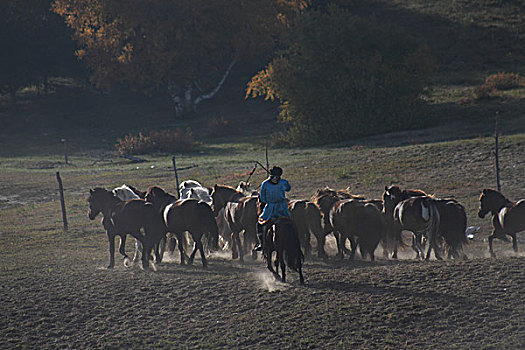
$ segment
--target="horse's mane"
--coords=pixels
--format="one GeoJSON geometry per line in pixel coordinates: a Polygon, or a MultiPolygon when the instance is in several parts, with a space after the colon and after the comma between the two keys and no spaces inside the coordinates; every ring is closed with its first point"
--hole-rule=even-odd
{"type": "Polygon", "coordinates": [[[311,197],[311,201],[315,203],[317,203],[319,199],[325,196],[327,196],[340,199],[365,199],[365,197],[351,194],[350,192],[350,188],[348,186],[346,189],[342,190],[335,190],[328,187],[324,187],[316,190],[315,194],[311,197]]]}
{"type": "Polygon", "coordinates": [[[425,192],[421,190],[415,189],[407,189],[401,190],[399,186],[392,186],[388,187],[385,187],[385,192],[391,193],[389,194],[392,195],[400,196],[401,199],[407,199],[411,197],[429,197],[433,198],[434,196],[425,192]]]}
{"type": "Polygon", "coordinates": [[[243,193],[238,191],[234,188],[230,186],[224,185],[215,184],[213,188],[213,192],[217,191],[218,189],[223,190],[225,190],[233,192],[238,193],[244,196],[243,193]]]}
{"type": "Polygon", "coordinates": [[[484,188],[482,192],[479,199],[482,200],[480,199],[484,196],[494,196],[504,201],[505,205],[514,204],[516,204],[515,203],[508,199],[500,192],[494,189],[490,188],[484,188]]]}
{"type": "Polygon", "coordinates": [[[152,186],[150,187],[149,187],[146,193],[146,195],[151,194],[158,195],[162,195],[169,198],[174,200],[176,199],[175,196],[172,195],[167,192],[160,187],[158,186],[152,186]]]}
{"type": "Polygon", "coordinates": [[[106,197],[106,200],[111,201],[116,203],[120,202],[124,202],[121,199],[116,196],[113,192],[101,187],[97,187],[93,189],[90,189],[90,196],[94,195],[95,193],[99,193],[103,196],[106,197]]]}
{"type": "Polygon", "coordinates": [[[430,194],[428,194],[425,192],[421,190],[413,189],[406,189],[402,191],[404,194],[410,197],[414,197],[419,196],[424,197],[422,196],[430,197],[434,197],[434,195],[430,194]]]}
{"type": "Polygon", "coordinates": [[[129,185],[125,185],[130,188],[129,189],[141,198],[144,199],[146,194],[146,191],[141,191],[134,187],[135,186],[129,185]]]}

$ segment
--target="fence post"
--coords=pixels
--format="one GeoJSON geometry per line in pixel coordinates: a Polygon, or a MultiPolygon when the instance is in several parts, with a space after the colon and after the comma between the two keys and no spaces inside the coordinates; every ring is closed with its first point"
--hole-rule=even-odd
{"type": "Polygon", "coordinates": [[[268,172],[270,170],[269,165],[268,149],[268,140],[266,143],[265,153],[266,159],[266,168],[268,172]]]}
{"type": "Polygon", "coordinates": [[[64,145],[64,152],[65,164],[68,164],[68,160],[67,143],[67,139],[63,138],[62,140],[61,138],[61,141],[64,145]]]}
{"type": "Polygon", "coordinates": [[[176,185],[177,199],[181,198],[180,197],[179,188],[179,181],[177,169],[176,165],[175,156],[174,157],[173,155],[172,160],[175,176],[176,181],[176,185]]]}
{"type": "Polygon", "coordinates": [[[500,177],[499,156],[499,111],[496,111],[495,120],[495,162],[496,174],[497,188],[500,193],[501,191],[500,177]]]}
{"type": "Polygon", "coordinates": [[[56,174],[57,180],[58,181],[60,197],[62,212],[63,221],[64,231],[68,231],[68,227],[66,211],[64,196],[63,190],[63,186],[61,178],[59,173],[57,170],[56,174]]]}

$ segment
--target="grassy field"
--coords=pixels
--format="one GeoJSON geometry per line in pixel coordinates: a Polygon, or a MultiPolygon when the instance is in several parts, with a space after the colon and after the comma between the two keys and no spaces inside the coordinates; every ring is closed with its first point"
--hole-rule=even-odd
{"type": "MultiPolygon", "coordinates": [[[[525,198],[525,88],[495,92],[489,100],[472,99],[472,92],[489,74],[501,71],[523,72],[523,5],[518,1],[408,1],[352,1],[354,12],[396,21],[425,38],[441,64],[426,97],[433,122],[430,128],[376,136],[318,147],[302,148],[269,147],[269,163],[280,165],[293,186],[289,198],[309,198],[319,187],[347,188],[368,198],[380,198],[384,185],[397,184],[404,188],[418,188],[441,197],[453,196],[466,207],[468,224],[482,227],[465,248],[469,261],[415,261],[413,251],[404,248],[398,261],[385,260],[378,248],[375,262],[336,260],[333,237],[328,240],[329,261],[312,258],[305,262],[306,286],[299,286],[297,274],[289,271],[287,284],[276,282],[261,260],[240,262],[231,260],[227,252],[211,255],[209,269],[203,269],[198,258],[193,266],[180,266],[176,254],[160,265],[157,272],[124,267],[119,256],[114,270],[108,270],[108,242],[99,220],[88,221],[86,197],[92,187],[112,188],[125,183],[144,189],[155,184],[175,193],[171,154],[142,155],[148,162],[134,164],[117,156],[114,146],[116,139],[130,133],[173,127],[191,127],[199,144],[193,153],[175,154],[181,180],[194,179],[210,187],[215,183],[233,185],[247,178],[255,160],[265,163],[265,143],[271,133],[280,128],[276,122],[277,106],[258,100],[244,100],[243,91],[250,72],[239,70],[213,101],[203,103],[190,119],[175,119],[169,102],[161,97],[146,98],[123,90],[101,95],[65,78],[53,79],[50,96],[39,96],[34,87],[20,93],[20,114],[12,117],[7,97],[0,97],[0,240],[0,349],[24,348],[171,349],[255,349],[520,349],[525,344],[524,249],[520,235],[519,252],[516,257],[509,242],[494,241],[497,258],[489,258],[486,239],[491,229],[490,220],[476,217],[481,189],[496,186],[493,149],[494,117],[497,111],[500,119],[500,159],[502,192],[511,200],[525,198]],[[70,230],[63,233],[56,177],[59,170],[63,181],[70,230]],[[211,138],[207,121],[223,116],[232,126],[227,136],[211,138]],[[68,138],[69,164],[64,164],[62,138],[68,138]]],[[[250,181],[258,185],[266,176],[259,169],[250,181]]]]}

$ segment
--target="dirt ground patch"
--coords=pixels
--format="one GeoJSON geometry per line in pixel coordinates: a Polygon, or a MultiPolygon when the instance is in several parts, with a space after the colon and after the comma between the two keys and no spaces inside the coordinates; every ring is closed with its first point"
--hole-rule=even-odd
{"type": "MultiPolygon", "coordinates": [[[[495,259],[475,257],[466,261],[437,261],[423,262],[406,259],[395,261],[380,260],[374,263],[359,261],[309,260],[305,267],[306,286],[299,286],[297,273],[289,272],[289,282],[285,284],[275,282],[260,260],[241,263],[230,260],[221,255],[211,257],[209,269],[202,268],[198,259],[194,266],[180,266],[176,257],[159,266],[158,271],[143,271],[136,267],[127,270],[118,259],[115,270],[107,270],[103,264],[107,263],[104,238],[101,234],[97,246],[64,252],[65,247],[49,248],[35,254],[35,263],[17,266],[3,262],[0,272],[0,306],[2,310],[0,321],[0,348],[56,349],[61,348],[146,349],[184,349],[189,348],[240,349],[328,349],[424,349],[519,349],[525,342],[525,298],[521,287],[525,284],[524,257],[503,257],[495,259]]],[[[483,255],[486,250],[485,242],[473,242],[466,250],[470,257],[483,255]]],[[[495,244],[506,252],[510,251],[510,243],[495,244]]],[[[30,251],[23,251],[19,258],[31,259],[30,251]]]]}

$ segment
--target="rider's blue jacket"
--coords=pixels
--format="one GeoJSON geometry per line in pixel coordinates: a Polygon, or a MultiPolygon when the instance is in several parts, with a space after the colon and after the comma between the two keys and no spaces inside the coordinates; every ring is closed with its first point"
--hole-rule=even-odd
{"type": "Polygon", "coordinates": [[[282,179],[276,184],[272,184],[268,178],[262,183],[259,197],[262,202],[267,203],[259,219],[261,221],[266,221],[282,217],[291,217],[286,202],[285,192],[290,191],[291,187],[287,180],[282,179]]]}

